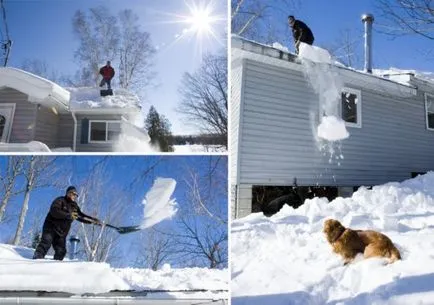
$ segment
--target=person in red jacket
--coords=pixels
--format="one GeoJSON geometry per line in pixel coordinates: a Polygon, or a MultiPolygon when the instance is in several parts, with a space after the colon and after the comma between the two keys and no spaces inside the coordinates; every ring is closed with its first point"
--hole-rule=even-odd
{"type": "Polygon", "coordinates": [[[111,80],[114,76],[116,74],[112,66],[111,68],[111,62],[109,61],[107,61],[106,65],[101,68],[99,72],[102,76],[103,78],[100,83],[100,87],[104,86],[104,84],[107,84],[107,88],[110,89],[111,89],[111,80]]]}

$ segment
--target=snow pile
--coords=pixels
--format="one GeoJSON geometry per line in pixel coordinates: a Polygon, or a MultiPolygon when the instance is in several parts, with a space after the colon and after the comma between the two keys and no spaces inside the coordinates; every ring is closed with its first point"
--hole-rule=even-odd
{"type": "Polygon", "coordinates": [[[37,141],[31,141],[27,143],[0,143],[0,152],[50,152],[50,150],[47,145],[41,142],[37,141]]]}
{"type": "Polygon", "coordinates": [[[323,116],[321,123],[318,127],[318,132],[317,130],[318,137],[332,141],[336,141],[344,139],[350,135],[346,129],[345,122],[341,119],[334,116],[323,116]]]}
{"type": "Polygon", "coordinates": [[[171,198],[176,186],[176,180],[169,178],[157,178],[154,182],[153,186],[147,193],[143,201],[144,207],[144,219],[141,225],[141,228],[149,228],[165,219],[168,219],[172,217],[176,214],[177,210],[176,206],[177,206],[176,200],[171,198]]]}
{"type": "Polygon", "coordinates": [[[139,127],[125,120],[121,120],[121,133],[113,144],[112,147],[114,152],[139,152],[144,153],[155,152],[160,151],[150,143],[150,138],[145,129],[139,127]]]}
{"type": "Polygon", "coordinates": [[[163,288],[169,290],[197,290],[201,289],[208,290],[228,290],[228,269],[216,270],[204,268],[185,268],[173,269],[170,265],[166,264],[159,270],[154,271],[150,269],[138,269],[132,268],[114,269],[115,274],[130,284],[131,288],[135,290],[150,289],[161,289],[163,288]],[[145,282],[147,286],[143,286],[145,282]]]}
{"type": "Polygon", "coordinates": [[[232,305],[247,304],[378,304],[429,304],[429,300],[434,300],[434,239],[434,171],[425,175],[399,183],[388,183],[371,189],[362,188],[350,198],[338,198],[329,203],[324,197],[305,201],[304,205],[295,210],[286,205],[278,214],[268,218],[257,213],[239,220],[233,221],[231,234],[232,282],[232,305]],[[344,266],[341,257],[333,253],[322,232],[323,223],[326,218],[336,218],[346,226],[356,229],[373,229],[388,235],[401,252],[403,260],[384,266],[385,259],[381,258],[364,259],[359,255],[354,263],[344,266]]]}
{"type": "Polygon", "coordinates": [[[85,292],[100,293],[107,292],[113,290],[128,290],[130,287],[126,282],[114,274],[108,264],[104,263],[99,263],[68,261],[61,262],[52,260],[32,260],[33,253],[33,249],[0,244],[0,279],[0,290],[16,290],[49,291],[47,292],[61,291],[80,294],[85,292]]]}
{"type": "Polygon", "coordinates": [[[113,269],[106,263],[67,261],[60,262],[48,259],[42,260],[32,260],[33,249],[8,245],[0,244],[0,291],[32,291],[65,292],[77,294],[92,293],[103,293],[115,290],[169,290],[159,295],[155,293],[147,295],[151,298],[176,298],[203,299],[207,298],[216,299],[228,299],[228,269],[220,270],[202,268],[185,268],[173,269],[166,265],[160,270],[154,271],[147,269],[135,269],[131,268],[113,269]],[[194,290],[205,290],[199,292],[194,290]]]}
{"type": "Polygon", "coordinates": [[[300,43],[300,48],[299,57],[301,58],[304,69],[308,79],[313,88],[318,95],[321,111],[324,115],[318,128],[317,136],[329,141],[335,141],[347,138],[349,134],[346,130],[344,121],[340,118],[339,109],[339,103],[343,87],[343,83],[335,66],[332,64],[331,57],[327,50],[315,46],[311,46],[304,43],[300,43]],[[335,117],[332,119],[327,119],[327,117],[335,117]]]}
{"type": "Polygon", "coordinates": [[[103,108],[133,108],[140,109],[140,101],[138,97],[134,94],[124,89],[113,89],[113,96],[100,97],[100,91],[98,88],[90,87],[83,87],[81,88],[66,88],[71,94],[70,104],[70,108],[74,110],[80,109],[103,108]]]}

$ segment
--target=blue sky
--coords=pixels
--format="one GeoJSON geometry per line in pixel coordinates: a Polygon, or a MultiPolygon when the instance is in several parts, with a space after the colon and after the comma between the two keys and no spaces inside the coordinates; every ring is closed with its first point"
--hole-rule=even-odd
{"type": "MultiPolygon", "coordinates": [[[[9,66],[20,66],[24,59],[38,59],[45,60],[49,65],[60,73],[71,74],[78,70],[72,56],[78,45],[73,35],[71,22],[73,14],[79,9],[84,10],[101,5],[108,7],[113,14],[123,9],[131,9],[139,16],[142,28],[150,33],[152,42],[159,49],[154,59],[155,70],[158,74],[155,80],[157,87],[148,89],[146,106],[154,105],[158,112],[166,116],[172,124],[172,133],[177,134],[198,133],[197,129],[184,123],[175,109],[180,100],[178,90],[182,76],[184,72],[194,72],[199,66],[201,62],[201,55],[206,52],[215,53],[226,47],[226,24],[227,6],[226,1],[216,0],[145,0],[104,0],[4,0],[10,36],[13,44],[9,61],[9,66]],[[174,23],[181,18],[174,15],[190,16],[187,4],[191,5],[195,3],[201,7],[212,2],[215,9],[211,15],[218,15],[225,19],[214,23],[214,30],[220,40],[202,37],[202,54],[198,48],[199,39],[182,39],[173,44],[176,36],[189,26],[184,23],[174,23]]],[[[4,34],[2,22],[0,28],[4,34]]]]}
{"type": "MultiPolygon", "coordinates": [[[[176,198],[178,205],[178,213],[170,220],[165,220],[154,227],[160,230],[176,229],[180,230],[177,224],[181,213],[191,209],[191,202],[188,196],[187,182],[189,177],[189,170],[193,170],[200,175],[205,175],[211,163],[218,162],[214,184],[218,180],[224,191],[219,193],[215,192],[216,204],[215,213],[227,220],[227,156],[172,156],[168,157],[152,156],[113,156],[109,157],[97,156],[59,156],[55,161],[60,183],[66,186],[72,184],[79,189],[87,179],[95,180],[89,173],[97,166],[104,166],[104,179],[98,187],[103,190],[103,195],[97,198],[103,202],[103,209],[107,208],[109,202],[114,196],[120,203],[116,205],[125,215],[112,225],[120,226],[139,225],[143,217],[143,209],[142,200],[151,187],[156,177],[172,178],[176,180],[177,184],[172,198],[176,198]],[[144,172],[153,164],[158,163],[154,168],[144,176],[144,172]]],[[[52,202],[56,197],[64,195],[65,186],[54,186],[54,178],[51,186],[37,189],[31,193],[28,213],[25,224],[24,232],[29,232],[33,225],[41,229],[46,215],[52,202]]],[[[132,233],[127,235],[120,235],[120,244],[117,250],[124,260],[114,263],[118,266],[132,266],[138,256],[138,243],[142,242],[141,233],[132,233]]],[[[0,222],[0,242],[5,243],[15,232],[16,226],[24,195],[17,195],[12,199],[7,208],[5,221],[0,222]]],[[[100,215],[89,206],[82,206],[82,212],[103,219],[104,215],[100,215]]],[[[207,225],[209,220],[199,215],[194,216],[200,226],[207,225]]],[[[3,172],[7,157],[3,156],[0,159],[0,172],[3,172]]],[[[172,265],[182,266],[186,262],[170,261],[172,265]]],[[[77,229],[78,222],[74,222],[71,234],[77,229]]],[[[91,195],[87,195],[88,203],[96,198],[91,195]]],[[[206,179],[201,182],[201,187],[207,188],[206,179]]],[[[18,186],[22,185],[24,179],[19,179],[18,186]]],[[[0,192],[0,198],[4,195],[0,192]]],[[[86,226],[88,230],[92,226],[86,226]]],[[[142,233],[146,233],[147,228],[142,233]]]]}
{"type": "Polygon", "coordinates": [[[413,69],[425,71],[434,71],[434,61],[424,56],[424,51],[433,50],[434,45],[431,40],[415,35],[394,38],[379,32],[385,30],[386,21],[376,6],[376,0],[359,0],[355,1],[343,0],[324,1],[318,0],[301,0],[294,10],[289,10],[285,7],[275,2],[276,9],[270,10],[269,17],[274,25],[278,24],[277,26],[282,33],[285,33],[286,40],[280,42],[288,47],[292,52],[294,49],[293,40],[287,24],[287,15],[293,15],[306,23],[313,31],[315,38],[314,44],[323,47],[328,48],[336,43],[340,36],[343,30],[349,29],[353,34],[352,41],[354,41],[361,61],[361,66],[355,67],[359,69],[363,67],[363,33],[364,29],[361,20],[361,15],[365,13],[370,13],[374,15],[375,20],[373,26],[373,68],[385,68],[394,67],[404,69],[413,69]]]}

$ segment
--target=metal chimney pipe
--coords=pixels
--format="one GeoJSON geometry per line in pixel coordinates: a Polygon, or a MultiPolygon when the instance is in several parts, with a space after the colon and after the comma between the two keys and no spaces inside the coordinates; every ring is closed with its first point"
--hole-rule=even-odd
{"type": "Polygon", "coordinates": [[[69,240],[70,242],[70,248],[69,257],[72,261],[75,257],[76,252],[77,254],[77,247],[80,240],[76,235],[72,235],[69,240]]]}
{"type": "Polygon", "coordinates": [[[372,73],[372,24],[374,20],[374,18],[372,14],[366,14],[362,15],[362,22],[364,23],[365,31],[364,38],[365,36],[365,43],[364,47],[365,57],[365,63],[364,68],[365,72],[372,73]]]}

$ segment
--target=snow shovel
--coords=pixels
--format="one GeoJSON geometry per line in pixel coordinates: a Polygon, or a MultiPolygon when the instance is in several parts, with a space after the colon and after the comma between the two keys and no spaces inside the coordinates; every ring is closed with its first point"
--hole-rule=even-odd
{"type": "Polygon", "coordinates": [[[135,226],[117,227],[109,224],[105,224],[105,226],[112,228],[117,230],[119,234],[125,234],[141,230],[140,226],[137,225],[135,226]]]}
{"type": "Polygon", "coordinates": [[[134,226],[118,227],[106,223],[104,224],[97,223],[92,219],[90,219],[85,217],[82,219],[89,221],[94,224],[101,226],[105,225],[106,226],[117,230],[119,234],[125,234],[141,230],[140,226],[138,225],[134,226]]]}

